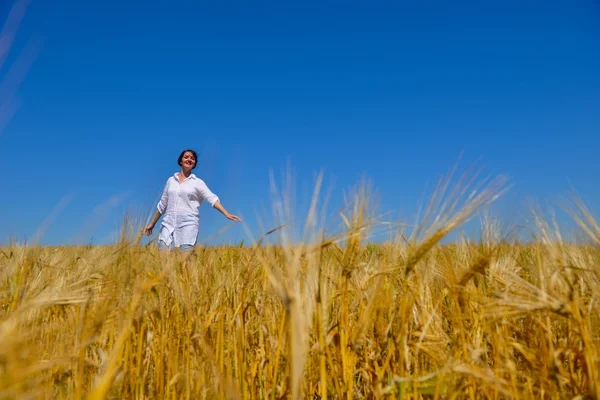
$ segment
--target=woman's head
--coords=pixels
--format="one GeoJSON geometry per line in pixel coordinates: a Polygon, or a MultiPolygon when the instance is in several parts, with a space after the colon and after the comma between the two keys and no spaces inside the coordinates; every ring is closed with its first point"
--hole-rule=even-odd
{"type": "Polygon", "coordinates": [[[197,161],[197,154],[194,150],[190,149],[185,149],[187,150],[182,151],[178,159],[178,165],[182,167],[187,167],[193,169],[196,167],[197,161]]]}

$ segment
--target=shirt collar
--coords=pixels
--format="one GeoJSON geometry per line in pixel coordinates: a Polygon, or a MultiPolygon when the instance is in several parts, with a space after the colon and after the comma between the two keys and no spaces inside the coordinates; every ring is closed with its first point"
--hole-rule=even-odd
{"type": "MultiPolygon", "coordinates": [[[[198,178],[194,175],[196,174],[191,173],[189,177],[186,179],[194,180],[192,179],[196,179],[198,178]]],[[[173,177],[177,180],[178,180],[179,174],[181,172],[177,172],[175,173],[174,173],[173,177]]]]}

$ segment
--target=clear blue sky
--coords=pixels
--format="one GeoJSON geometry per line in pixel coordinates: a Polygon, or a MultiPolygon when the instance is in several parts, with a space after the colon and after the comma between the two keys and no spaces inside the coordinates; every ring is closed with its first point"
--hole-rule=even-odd
{"type": "MultiPolygon", "coordinates": [[[[403,218],[411,218],[425,190],[455,164],[462,152],[462,168],[478,160],[489,174],[507,174],[513,187],[498,208],[509,217],[523,214],[529,198],[552,204],[573,188],[594,208],[599,201],[600,99],[600,5],[599,1],[337,2],[166,2],[31,0],[10,54],[0,74],[4,78],[13,61],[32,43],[39,49],[15,96],[16,113],[0,135],[0,180],[2,187],[0,214],[0,244],[12,237],[30,239],[46,219],[44,244],[104,243],[117,226],[124,210],[131,207],[145,217],[151,213],[166,179],[178,169],[176,158],[183,148],[195,148],[201,156],[196,172],[232,212],[244,217],[250,230],[258,235],[257,215],[270,218],[269,170],[279,177],[288,160],[294,169],[299,203],[308,198],[317,172],[324,169],[326,189],[332,189],[332,215],[343,191],[364,173],[371,178],[381,198],[381,212],[390,211],[403,218]]],[[[201,208],[200,241],[228,225],[228,221],[205,204],[201,208]]],[[[249,238],[244,228],[237,224],[213,242],[230,242],[249,238]]],[[[4,20],[12,3],[0,2],[0,17],[4,20]]]]}

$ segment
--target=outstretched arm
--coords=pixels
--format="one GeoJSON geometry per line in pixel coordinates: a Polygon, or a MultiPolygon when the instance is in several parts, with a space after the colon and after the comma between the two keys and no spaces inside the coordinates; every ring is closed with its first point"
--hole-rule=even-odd
{"type": "Polygon", "coordinates": [[[219,211],[227,218],[230,220],[241,222],[241,218],[235,215],[229,213],[223,206],[220,202],[221,201],[217,200],[213,207],[219,211]]]}
{"type": "Polygon", "coordinates": [[[198,188],[201,197],[205,200],[214,208],[221,212],[224,216],[230,220],[241,222],[241,218],[235,215],[231,214],[224,208],[219,199],[218,196],[213,193],[208,187],[204,181],[200,180],[199,179],[198,188]]]}

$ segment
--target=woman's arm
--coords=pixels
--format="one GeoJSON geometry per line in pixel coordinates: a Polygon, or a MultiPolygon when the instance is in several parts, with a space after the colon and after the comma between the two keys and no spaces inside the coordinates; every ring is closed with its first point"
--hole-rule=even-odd
{"type": "Polygon", "coordinates": [[[158,209],[157,209],[153,217],[151,222],[145,227],[144,232],[145,235],[149,236],[152,234],[152,230],[153,230],[156,224],[162,215],[158,209]]]}
{"type": "Polygon", "coordinates": [[[231,214],[224,208],[219,199],[218,196],[213,193],[208,187],[204,181],[200,180],[199,181],[198,189],[201,197],[205,200],[214,208],[221,212],[228,219],[241,222],[241,218],[235,215],[231,214]]]}
{"type": "Polygon", "coordinates": [[[148,236],[150,236],[156,224],[162,215],[166,210],[168,202],[168,180],[163,190],[160,201],[158,202],[156,211],[150,223],[145,227],[144,232],[148,236]]]}
{"type": "Polygon", "coordinates": [[[235,215],[229,213],[223,206],[220,202],[221,201],[217,200],[213,207],[222,213],[228,219],[240,222],[242,221],[241,218],[235,215]]]}

